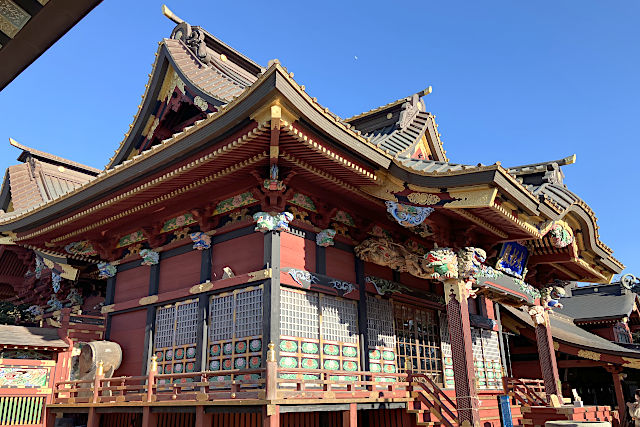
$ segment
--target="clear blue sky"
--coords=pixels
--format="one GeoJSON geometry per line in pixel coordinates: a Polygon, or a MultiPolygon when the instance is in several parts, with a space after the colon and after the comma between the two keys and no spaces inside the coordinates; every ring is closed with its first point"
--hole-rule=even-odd
{"type": "MultiPolygon", "coordinates": [[[[320,102],[344,118],[433,86],[433,93],[425,98],[428,110],[435,114],[450,161],[469,164],[501,162],[507,166],[558,159],[576,153],[578,163],[564,168],[567,185],[592,207],[599,219],[601,239],[615,250],[615,255],[629,267],[627,271],[640,275],[640,260],[637,255],[639,198],[638,179],[640,96],[640,2],[628,0],[612,1],[511,1],[319,2],[231,2],[194,0],[167,3],[178,16],[207,30],[262,65],[277,57],[320,102]]],[[[138,107],[159,40],[169,36],[174,24],[161,15],[161,1],[106,0],[0,93],[0,170],[14,163],[19,152],[8,144],[8,138],[101,169],[118,146],[138,107]]]]}

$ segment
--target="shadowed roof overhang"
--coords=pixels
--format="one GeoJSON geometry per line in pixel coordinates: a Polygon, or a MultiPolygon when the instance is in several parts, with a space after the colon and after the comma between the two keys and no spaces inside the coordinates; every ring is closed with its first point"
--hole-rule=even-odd
{"type": "Polygon", "coordinates": [[[392,175],[407,183],[423,187],[450,189],[451,188],[479,185],[490,185],[497,186],[505,194],[516,199],[527,214],[534,215],[538,215],[540,204],[538,200],[521,186],[517,185],[510,179],[506,175],[497,165],[483,168],[477,171],[472,169],[453,174],[442,174],[422,175],[417,173],[413,173],[393,163],[389,169],[392,175]]]}
{"type": "Polygon", "coordinates": [[[222,139],[239,126],[247,123],[249,116],[270,101],[279,98],[299,113],[301,118],[316,131],[349,150],[362,156],[361,160],[369,166],[387,168],[391,162],[389,158],[359,139],[353,132],[338,126],[335,121],[321,111],[319,106],[313,104],[302,95],[279,65],[274,65],[251,87],[221,112],[215,114],[191,132],[187,132],[175,142],[146,156],[142,156],[141,160],[127,165],[121,165],[107,174],[102,174],[89,183],[75,191],[25,215],[19,216],[0,225],[0,231],[22,232],[42,225],[62,216],[70,214],[79,208],[100,200],[106,194],[110,194],[145,178],[192,155],[222,139]]]}
{"type": "Polygon", "coordinates": [[[12,39],[8,40],[0,50],[0,90],[2,90],[33,62],[103,0],[87,0],[83,1],[73,0],[50,0],[45,6],[31,16],[29,20],[17,33],[12,39]]]}
{"type": "MultiPolygon", "coordinates": [[[[640,362],[640,351],[631,350],[611,342],[599,336],[586,331],[573,323],[572,318],[551,311],[549,315],[553,340],[558,342],[560,352],[576,355],[583,358],[590,358],[604,362],[617,364],[638,369],[640,362]]],[[[520,309],[503,305],[506,316],[512,318],[526,329],[520,329],[520,333],[528,339],[535,341],[534,323],[530,315],[520,309]]],[[[502,315],[503,324],[509,325],[509,321],[504,322],[505,316],[502,315]]]]}

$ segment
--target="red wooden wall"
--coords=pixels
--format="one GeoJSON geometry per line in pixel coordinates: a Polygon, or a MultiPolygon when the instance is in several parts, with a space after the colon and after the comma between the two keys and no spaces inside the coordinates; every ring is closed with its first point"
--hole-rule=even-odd
{"type": "Polygon", "coordinates": [[[148,295],[149,286],[150,270],[150,266],[142,266],[119,272],[116,276],[116,283],[114,301],[116,303],[128,301],[133,299],[137,299],[148,295]]]}
{"type": "Polygon", "coordinates": [[[189,288],[200,283],[200,275],[202,255],[202,251],[191,251],[184,254],[178,255],[161,260],[160,264],[159,285],[159,293],[171,291],[185,288],[189,288]]]}
{"type": "Polygon", "coordinates": [[[212,246],[213,250],[212,261],[212,280],[217,280],[222,278],[223,272],[223,267],[229,266],[236,275],[242,274],[263,269],[264,237],[262,233],[256,232],[251,234],[216,244],[212,246]]]}
{"type": "Polygon", "coordinates": [[[326,275],[338,279],[348,281],[352,283],[356,283],[355,262],[355,257],[352,252],[348,252],[332,247],[326,247],[326,275]]]}
{"type": "Polygon", "coordinates": [[[290,267],[304,270],[312,272],[316,272],[316,249],[317,247],[315,242],[289,233],[281,233],[281,267],[290,267]]]}
{"type": "Polygon", "coordinates": [[[143,309],[134,311],[113,315],[111,321],[111,328],[110,341],[115,341],[121,346],[123,354],[123,359],[120,368],[115,372],[114,376],[136,376],[141,374],[146,321],[147,309],[143,309]]]}

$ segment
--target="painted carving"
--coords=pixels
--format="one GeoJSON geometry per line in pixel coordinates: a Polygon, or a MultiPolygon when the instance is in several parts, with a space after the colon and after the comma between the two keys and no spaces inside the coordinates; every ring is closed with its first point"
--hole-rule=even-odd
{"type": "Polygon", "coordinates": [[[355,289],[355,287],[352,283],[344,281],[334,280],[333,280],[328,283],[335,288],[335,289],[343,292],[343,294],[347,294],[351,292],[355,289]]]}
{"type": "Polygon", "coordinates": [[[39,388],[46,387],[48,383],[50,368],[22,367],[0,367],[0,388],[39,388]]]}
{"type": "Polygon", "coordinates": [[[539,226],[540,231],[543,236],[549,234],[551,239],[551,244],[557,248],[564,248],[574,242],[574,235],[570,226],[563,221],[555,221],[551,220],[543,223],[539,226]]]}
{"type": "Polygon", "coordinates": [[[458,262],[456,254],[449,248],[436,248],[427,253],[425,257],[427,261],[427,265],[434,270],[431,278],[441,281],[445,281],[446,279],[457,278],[458,276],[458,262]]]}
{"type": "Polygon", "coordinates": [[[99,278],[102,279],[107,279],[115,276],[117,272],[117,270],[116,266],[110,263],[106,262],[102,262],[97,264],[97,266],[99,273],[99,278]]]}
{"type": "Polygon", "coordinates": [[[251,192],[246,192],[224,200],[218,203],[212,215],[216,215],[228,212],[247,205],[257,202],[258,200],[254,198],[251,192]]]}
{"type": "Polygon", "coordinates": [[[67,296],[67,300],[68,300],[70,305],[73,306],[79,306],[83,304],[84,300],[82,296],[78,291],[76,288],[71,288],[67,296]]]}
{"type": "Polygon", "coordinates": [[[486,259],[486,253],[483,249],[474,247],[465,247],[458,252],[458,277],[468,281],[473,280],[473,281],[486,270],[484,263],[486,259]]]}
{"type": "Polygon", "coordinates": [[[392,201],[386,201],[387,210],[396,221],[401,225],[405,227],[414,227],[420,225],[434,210],[434,208],[428,207],[418,207],[410,205],[406,205],[392,201]]]}
{"type": "Polygon", "coordinates": [[[340,210],[338,210],[332,219],[352,227],[355,227],[355,223],[352,216],[348,213],[344,211],[340,210]]]}
{"type": "Polygon", "coordinates": [[[158,264],[159,260],[159,253],[149,249],[142,249],[139,253],[143,261],[142,261],[141,265],[147,265],[149,266],[158,264]]]}
{"type": "Polygon", "coordinates": [[[541,306],[537,306],[537,305],[528,308],[528,313],[532,318],[534,322],[535,325],[545,325],[545,314],[544,316],[545,311],[543,307],[541,306]]]}
{"type": "Polygon", "coordinates": [[[142,231],[137,231],[137,232],[126,235],[121,238],[118,242],[117,246],[118,248],[125,247],[138,242],[145,240],[145,239],[144,235],[142,231]]]}
{"type": "Polygon", "coordinates": [[[60,310],[64,307],[63,306],[62,302],[58,300],[55,294],[52,294],[50,298],[47,302],[48,305],[52,311],[56,311],[60,310]]]}
{"type": "Polygon", "coordinates": [[[35,257],[35,267],[34,271],[36,279],[40,279],[41,277],[42,272],[46,267],[42,258],[42,257],[36,254],[35,257]]]}
{"type": "Polygon", "coordinates": [[[410,193],[407,197],[410,202],[422,205],[435,205],[441,201],[440,197],[434,194],[428,193],[410,193]]]}
{"type": "Polygon", "coordinates": [[[540,295],[542,305],[545,310],[552,310],[556,308],[562,308],[563,306],[559,301],[560,298],[564,297],[566,293],[563,287],[557,286],[551,286],[544,288],[540,291],[540,295]]]}
{"type": "Polygon", "coordinates": [[[315,212],[316,208],[315,204],[310,197],[300,193],[295,193],[289,201],[289,203],[296,205],[305,209],[309,211],[315,212]]]}
{"type": "Polygon", "coordinates": [[[27,311],[34,317],[40,316],[44,314],[44,312],[43,308],[37,305],[31,305],[31,306],[27,308],[27,311]]]}
{"type": "Polygon", "coordinates": [[[291,268],[287,271],[294,281],[304,288],[309,289],[311,285],[315,283],[319,283],[319,279],[308,271],[291,268]]]}
{"type": "Polygon", "coordinates": [[[319,232],[316,236],[316,242],[318,246],[324,247],[333,246],[334,244],[334,238],[336,234],[336,230],[330,229],[326,229],[319,232]]]}
{"type": "Polygon", "coordinates": [[[255,230],[263,232],[278,230],[276,231],[289,231],[289,222],[294,218],[292,214],[288,212],[283,212],[279,214],[273,215],[269,214],[265,212],[259,212],[255,214],[254,213],[253,218],[257,224],[255,230]]]}
{"type": "Polygon", "coordinates": [[[375,288],[377,293],[382,296],[386,294],[400,293],[406,291],[411,290],[407,287],[398,283],[385,279],[375,277],[371,276],[367,276],[365,279],[366,282],[372,284],[375,288]]]}
{"type": "Polygon", "coordinates": [[[189,235],[194,244],[192,249],[201,250],[205,250],[211,248],[211,237],[203,232],[196,232],[189,235]]]}
{"type": "Polygon", "coordinates": [[[371,238],[364,241],[355,248],[356,255],[364,261],[373,263],[391,268],[400,272],[406,272],[417,277],[426,278],[431,278],[434,270],[428,266],[428,261],[424,258],[406,249],[403,245],[395,243],[388,239],[380,238],[371,238]]]}
{"type": "Polygon", "coordinates": [[[60,275],[54,271],[52,271],[51,274],[51,280],[52,286],[54,293],[57,293],[60,289],[61,285],[61,281],[62,279],[60,275]]]}
{"type": "Polygon", "coordinates": [[[165,222],[160,232],[162,233],[171,231],[183,228],[186,226],[193,224],[197,222],[193,217],[192,213],[187,213],[171,219],[165,222]]]}
{"type": "Polygon", "coordinates": [[[278,179],[279,171],[277,164],[273,164],[270,169],[269,179],[265,179],[263,183],[264,188],[271,191],[284,191],[286,188],[284,182],[278,179]]]}
{"type": "Polygon", "coordinates": [[[70,254],[77,255],[92,256],[97,255],[97,251],[93,247],[88,241],[81,241],[75,242],[69,244],[65,246],[65,251],[70,254]]]}

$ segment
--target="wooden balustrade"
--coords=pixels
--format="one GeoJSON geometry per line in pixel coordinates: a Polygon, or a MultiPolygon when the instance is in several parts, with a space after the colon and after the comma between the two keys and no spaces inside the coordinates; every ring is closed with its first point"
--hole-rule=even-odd
{"type": "Polygon", "coordinates": [[[103,378],[99,375],[93,380],[62,381],[55,384],[54,391],[53,404],[93,403],[97,404],[127,402],[199,401],[246,399],[272,400],[279,399],[348,399],[359,398],[368,399],[409,398],[409,385],[406,374],[389,374],[383,373],[277,368],[272,361],[266,369],[209,371],[189,373],[157,374],[152,368],[148,376],[130,376],[103,378]]]}
{"type": "Polygon", "coordinates": [[[540,379],[522,379],[510,377],[502,377],[504,392],[513,398],[519,405],[534,406],[548,406],[547,397],[545,392],[544,381],[540,379]]]}
{"type": "Polygon", "coordinates": [[[412,385],[412,390],[417,391],[416,399],[427,406],[432,414],[440,420],[440,423],[446,427],[453,427],[460,424],[457,417],[457,405],[428,375],[411,373],[408,379],[412,385]]]}
{"type": "Polygon", "coordinates": [[[377,373],[362,371],[332,371],[317,369],[305,369],[297,368],[293,369],[277,368],[277,398],[282,399],[344,399],[365,398],[369,399],[390,398],[409,398],[409,385],[406,374],[397,374],[377,373]]]}

